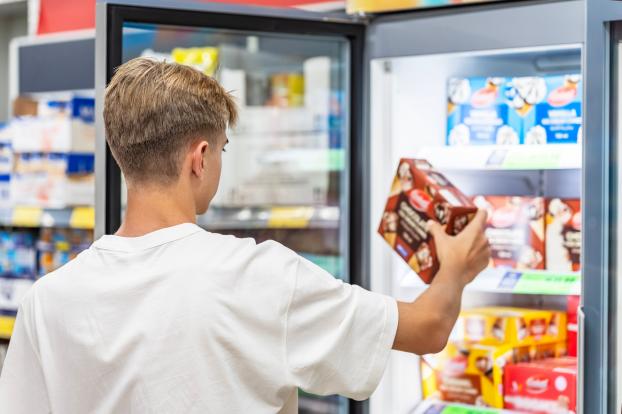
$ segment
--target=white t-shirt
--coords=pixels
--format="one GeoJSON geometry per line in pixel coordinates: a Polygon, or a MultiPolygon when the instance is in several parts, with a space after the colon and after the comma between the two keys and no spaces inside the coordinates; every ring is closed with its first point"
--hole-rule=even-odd
{"type": "Polygon", "coordinates": [[[356,399],[366,399],[377,386],[385,368],[397,328],[398,313],[395,300],[340,281],[276,242],[256,243],[252,240],[212,234],[189,222],[133,238],[105,235],[66,266],[40,279],[22,301],[0,381],[0,401],[2,414],[75,413],[292,413],[297,411],[297,387],[316,394],[340,394],[356,399]]]}

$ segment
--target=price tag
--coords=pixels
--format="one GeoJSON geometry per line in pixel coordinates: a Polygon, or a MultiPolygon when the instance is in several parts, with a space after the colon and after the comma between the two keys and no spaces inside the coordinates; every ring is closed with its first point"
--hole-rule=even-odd
{"type": "Polygon", "coordinates": [[[13,211],[12,218],[12,225],[16,226],[25,227],[36,227],[40,226],[41,222],[43,211],[40,207],[15,207],[13,211]]]}
{"type": "Polygon", "coordinates": [[[485,408],[472,407],[458,406],[451,405],[445,407],[441,413],[444,414],[494,414],[499,413],[499,411],[485,408]]]}
{"type": "Polygon", "coordinates": [[[509,151],[502,164],[504,169],[513,169],[517,170],[522,169],[550,169],[559,168],[561,155],[557,150],[544,147],[538,149],[538,151],[533,151],[529,148],[530,151],[524,151],[522,148],[511,151],[509,151]]]}
{"type": "Polygon", "coordinates": [[[580,286],[580,282],[581,278],[579,273],[558,274],[552,274],[531,272],[524,272],[516,284],[513,293],[530,294],[552,294],[563,295],[576,294],[580,286]]]}
{"type": "Polygon", "coordinates": [[[73,209],[70,219],[70,227],[80,229],[93,229],[95,225],[95,211],[94,207],[77,207],[73,209]]]}
{"type": "Polygon", "coordinates": [[[307,228],[314,211],[313,207],[276,207],[271,209],[270,216],[268,223],[268,228],[307,228]]]}
{"type": "Polygon", "coordinates": [[[14,327],[15,322],[15,318],[10,316],[0,316],[0,338],[4,338],[8,339],[11,335],[14,327]]]}

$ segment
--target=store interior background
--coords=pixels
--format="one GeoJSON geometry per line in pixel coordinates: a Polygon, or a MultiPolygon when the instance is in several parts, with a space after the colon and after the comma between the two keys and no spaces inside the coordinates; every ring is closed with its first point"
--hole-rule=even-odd
{"type": "MultiPolygon", "coordinates": [[[[446,145],[447,80],[453,77],[469,77],[571,75],[581,73],[581,45],[573,44],[493,53],[436,54],[372,60],[370,67],[372,108],[370,125],[373,164],[386,166],[370,180],[372,226],[379,224],[399,158],[416,155],[427,158],[469,195],[495,195],[507,197],[540,197],[543,209],[552,198],[579,200],[582,168],[580,144],[561,146],[561,161],[552,166],[542,160],[553,155],[543,146],[533,154],[520,148],[512,154],[517,167],[503,171],[481,166],[482,150],[464,151],[446,145]],[[417,124],[418,140],[412,140],[412,124],[417,124]],[[467,165],[463,170],[455,165],[467,165]]],[[[0,352],[0,366],[9,341],[17,298],[30,284],[18,273],[33,274],[32,280],[66,262],[92,241],[95,223],[93,159],[95,149],[73,141],[60,147],[44,142],[11,159],[10,171],[25,175],[37,168],[56,171],[52,181],[61,188],[72,188],[65,193],[39,194],[32,192],[33,185],[42,185],[35,177],[17,186],[27,192],[17,204],[0,205],[0,266],[10,267],[11,276],[0,279],[0,352]],[[80,149],[78,159],[69,157],[76,147],[80,149]]],[[[348,178],[343,158],[348,150],[347,144],[330,144],[331,163],[325,204],[281,208],[277,203],[267,209],[216,209],[199,219],[199,224],[211,230],[264,239],[274,237],[337,276],[346,278],[347,224],[349,205],[345,199],[348,178]],[[315,251],[303,251],[311,243],[315,251]]],[[[0,0],[0,124],[13,121],[16,113],[31,114],[34,101],[56,97],[94,97],[94,90],[44,92],[18,97],[11,73],[15,68],[11,53],[18,45],[95,36],[95,0],[0,0]]],[[[459,404],[440,402],[436,373],[449,366],[472,364],[457,341],[445,356],[420,359],[402,355],[394,356],[379,391],[367,406],[337,396],[319,397],[300,392],[300,412],[304,414],[338,414],[370,412],[478,414],[502,412],[459,404]]],[[[550,272],[540,266],[532,274],[536,283],[517,289],[505,270],[488,269],[465,296],[464,305],[470,308],[499,305],[520,307],[528,310],[549,309],[563,312],[573,339],[567,337],[565,318],[563,341],[534,345],[528,352],[560,356],[576,343],[578,295],[580,291],[580,271],[550,272]],[[506,281],[514,285],[502,287],[506,281]]],[[[415,273],[377,234],[371,235],[371,271],[390,275],[371,280],[371,288],[409,301],[425,289],[415,273]]],[[[221,0],[225,3],[259,6],[291,7],[314,12],[346,12],[347,0],[221,0]]],[[[139,32],[135,43],[128,41],[127,59],[149,47],[142,44],[139,32]]],[[[488,368],[482,375],[498,388],[500,368],[488,368]]],[[[252,49],[255,39],[237,39],[230,32],[225,39],[252,49]]],[[[568,388],[576,388],[576,364],[568,369],[568,388]]],[[[3,189],[3,145],[0,131],[0,200],[3,189]]],[[[524,318],[544,318],[550,325],[557,316],[525,313],[524,318]]],[[[346,84],[331,68],[330,86],[346,84]]],[[[163,28],[132,26],[127,31],[167,31],[163,28]]],[[[341,109],[329,108],[322,116],[344,117],[341,109]]],[[[478,314],[475,319],[490,322],[488,315],[478,314]]],[[[320,43],[309,46],[328,54],[320,43]]],[[[561,405],[577,403],[560,397],[561,405]]],[[[355,0],[350,3],[370,4],[374,1],[355,0]]],[[[315,137],[332,136],[328,129],[315,137]]],[[[243,120],[242,128],[254,124],[243,120]]]]}

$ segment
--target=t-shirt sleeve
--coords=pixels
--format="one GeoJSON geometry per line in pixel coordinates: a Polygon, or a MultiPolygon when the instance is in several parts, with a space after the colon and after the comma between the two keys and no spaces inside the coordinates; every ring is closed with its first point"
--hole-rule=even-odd
{"type": "Polygon", "coordinates": [[[0,403],[2,407],[1,411],[13,414],[47,414],[51,412],[48,396],[38,353],[33,345],[32,337],[27,322],[29,316],[27,304],[25,299],[19,309],[9,346],[0,377],[0,403]]]}
{"type": "Polygon", "coordinates": [[[338,394],[358,400],[367,399],[377,386],[385,369],[396,333],[398,317],[396,301],[392,298],[368,291],[358,286],[344,283],[310,262],[301,258],[297,269],[296,282],[288,309],[286,327],[286,352],[287,368],[297,386],[308,392],[321,395],[338,394]]]}

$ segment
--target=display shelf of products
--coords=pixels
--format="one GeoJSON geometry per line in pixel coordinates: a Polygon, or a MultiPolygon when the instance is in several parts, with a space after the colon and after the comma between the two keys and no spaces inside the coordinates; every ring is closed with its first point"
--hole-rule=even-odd
{"type": "MultiPolygon", "coordinates": [[[[466,287],[467,291],[521,294],[564,295],[579,295],[581,291],[581,272],[557,272],[542,270],[515,270],[504,268],[487,268],[475,278],[475,280],[466,287]]],[[[404,276],[400,285],[405,288],[422,288],[427,287],[417,274],[411,271],[404,276]]]]}
{"type": "Polygon", "coordinates": [[[58,209],[45,209],[40,207],[28,206],[0,209],[0,225],[11,227],[53,227],[83,229],[93,229],[95,220],[95,210],[93,206],[74,207],[58,209]]]}
{"type": "Polygon", "coordinates": [[[551,144],[549,145],[523,145],[505,146],[493,145],[429,147],[422,148],[417,154],[418,158],[426,159],[439,170],[520,170],[580,169],[582,162],[581,144],[551,144]]]}
{"type": "Polygon", "coordinates": [[[498,409],[468,405],[456,403],[452,403],[441,401],[434,399],[429,399],[421,402],[410,414],[516,414],[516,412],[507,410],[498,409]]]}
{"type": "Polygon", "coordinates": [[[338,229],[340,222],[340,208],[336,206],[287,206],[279,207],[259,208],[255,207],[243,208],[222,208],[216,207],[210,208],[206,214],[198,217],[198,224],[207,228],[216,230],[245,228],[243,229],[284,228],[298,229],[313,228],[321,228],[338,229]]]}

